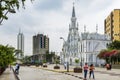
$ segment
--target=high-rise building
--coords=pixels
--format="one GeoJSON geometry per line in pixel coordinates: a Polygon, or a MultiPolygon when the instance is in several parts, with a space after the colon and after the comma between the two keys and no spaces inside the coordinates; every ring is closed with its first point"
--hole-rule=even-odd
{"type": "Polygon", "coordinates": [[[17,36],[17,49],[21,51],[20,54],[17,54],[17,58],[19,59],[23,59],[22,58],[24,55],[24,37],[23,33],[19,31],[18,35],[17,36]],[[22,51],[22,55],[21,53],[22,51]]]}
{"type": "Polygon", "coordinates": [[[38,35],[34,35],[33,38],[33,54],[45,54],[47,52],[45,51],[49,51],[49,40],[48,36],[41,34],[36,34],[38,35]]]}
{"type": "Polygon", "coordinates": [[[112,41],[116,40],[120,40],[120,9],[114,9],[108,16],[105,20],[104,23],[104,33],[109,35],[110,36],[112,41]]]}

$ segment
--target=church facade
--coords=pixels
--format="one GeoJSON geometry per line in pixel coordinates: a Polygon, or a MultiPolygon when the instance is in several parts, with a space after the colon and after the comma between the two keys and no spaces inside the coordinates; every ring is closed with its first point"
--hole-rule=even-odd
{"type": "Polygon", "coordinates": [[[86,63],[86,62],[90,65],[91,64],[95,64],[93,65],[98,66],[102,64],[105,64],[105,61],[101,59],[100,60],[97,56],[102,49],[106,49],[107,47],[107,43],[108,45],[111,41],[109,36],[108,35],[100,34],[96,33],[98,32],[93,33],[83,32],[85,33],[81,33],[81,39],[79,43],[79,47],[80,59],[79,57],[81,64],[82,62],[82,65],[86,63]]]}

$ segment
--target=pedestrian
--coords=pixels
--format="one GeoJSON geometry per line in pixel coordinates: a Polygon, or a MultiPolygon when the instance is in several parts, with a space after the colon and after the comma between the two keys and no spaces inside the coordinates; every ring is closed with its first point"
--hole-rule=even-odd
{"type": "Polygon", "coordinates": [[[112,64],[110,62],[109,67],[110,71],[112,68],[112,64]]]}
{"type": "Polygon", "coordinates": [[[93,80],[95,78],[94,73],[95,66],[94,68],[93,64],[91,64],[89,68],[89,77],[90,79],[92,74],[93,76],[93,80]]]}
{"type": "Polygon", "coordinates": [[[86,80],[87,76],[88,68],[88,64],[86,62],[83,68],[84,70],[84,80],[86,80]]]}
{"type": "Polygon", "coordinates": [[[15,68],[15,73],[18,74],[19,74],[19,70],[20,66],[17,62],[15,68]]]}
{"type": "Polygon", "coordinates": [[[64,65],[64,69],[66,69],[67,64],[65,62],[64,65]]]}
{"type": "Polygon", "coordinates": [[[106,65],[106,69],[109,70],[110,68],[110,64],[107,63],[106,65]]]}

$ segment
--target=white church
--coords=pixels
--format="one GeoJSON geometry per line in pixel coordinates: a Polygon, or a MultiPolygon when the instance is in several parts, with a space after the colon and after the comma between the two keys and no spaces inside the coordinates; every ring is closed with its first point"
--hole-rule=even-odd
{"type": "MultiPolygon", "coordinates": [[[[111,40],[109,36],[104,34],[101,34],[97,33],[97,29],[96,28],[96,32],[94,33],[89,33],[85,31],[87,30],[84,30],[84,32],[80,34],[79,35],[78,28],[78,23],[76,21],[77,19],[75,13],[75,7],[73,6],[71,21],[71,24],[69,26],[69,31],[68,36],[66,41],[64,41],[62,51],[60,55],[61,61],[62,64],[66,62],[68,62],[70,66],[71,65],[75,65],[75,59],[79,59],[81,65],[82,65],[87,62],[89,64],[95,64],[93,65],[97,66],[104,63],[106,62],[104,60],[100,60],[97,56],[102,49],[106,49],[107,45],[108,44],[112,41],[111,40]]],[[[84,29],[86,29],[85,26],[84,29]]],[[[95,27],[97,28],[97,26],[95,27]]]]}

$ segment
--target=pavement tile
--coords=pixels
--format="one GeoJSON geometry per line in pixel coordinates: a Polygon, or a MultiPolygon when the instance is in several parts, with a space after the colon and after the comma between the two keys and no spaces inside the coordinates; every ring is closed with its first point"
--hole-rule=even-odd
{"type": "Polygon", "coordinates": [[[11,71],[8,67],[0,77],[0,80],[15,80],[12,70],[11,71]]]}

